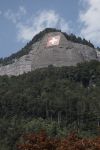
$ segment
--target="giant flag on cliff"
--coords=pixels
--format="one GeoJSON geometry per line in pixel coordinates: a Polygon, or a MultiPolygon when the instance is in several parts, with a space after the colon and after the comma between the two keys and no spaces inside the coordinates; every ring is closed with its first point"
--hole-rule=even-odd
{"type": "Polygon", "coordinates": [[[60,40],[60,36],[58,35],[56,36],[48,37],[47,46],[48,47],[52,46],[59,45],[60,40]]]}

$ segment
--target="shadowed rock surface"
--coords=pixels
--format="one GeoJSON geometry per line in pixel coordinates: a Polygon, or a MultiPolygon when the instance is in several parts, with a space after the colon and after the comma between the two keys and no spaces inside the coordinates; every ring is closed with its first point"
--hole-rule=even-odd
{"type": "Polygon", "coordinates": [[[61,66],[74,66],[78,64],[76,63],[79,63],[92,60],[99,60],[99,56],[96,49],[90,47],[86,45],[75,43],[66,39],[64,35],[60,32],[52,32],[50,33],[46,33],[44,37],[39,41],[33,44],[32,43],[32,48],[29,54],[23,56],[18,59],[16,59],[14,63],[5,66],[1,66],[0,69],[0,75],[15,75],[15,76],[34,70],[38,68],[48,67],[48,65],[61,66]],[[48,39],[48,37],[54,37],[56,36],[60,36],[60,38],[59,45],[52,45],[48,47],[47,45],[48,39]]]}

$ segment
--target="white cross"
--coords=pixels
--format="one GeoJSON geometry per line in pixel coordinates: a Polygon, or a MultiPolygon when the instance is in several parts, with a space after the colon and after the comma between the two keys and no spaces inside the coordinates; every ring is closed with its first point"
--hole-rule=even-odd
{"type": "Polygon", "coordinates": [[[58,36],[50,37],[49,36],[47,44],[48,48],[50,46],[56,45],[59,45],[60,38],[59,34],[58,36]]]}
{"type": "Polygon", "coordinates": [[[54,37],[48,42],[51,43],[53,45],[57,43],[58,43],[58,39],[54,37]]]}

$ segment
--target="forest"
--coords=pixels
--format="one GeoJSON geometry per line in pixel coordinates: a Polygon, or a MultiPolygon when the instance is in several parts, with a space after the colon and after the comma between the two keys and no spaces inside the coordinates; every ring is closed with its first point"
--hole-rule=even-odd
{"type": "Polygon", "coordinates": [[[68,134],[73,132],[77,132],[78,136],[82,138],[95,138],[100,136],[100,62],[94,60],[90,62],[85,62],[72,67],[55,67],[52,65],[50,65],[46,68],[38,69],[32,72],[15,77],[16,76],[7,77],[9,76],[0,76],[0,146],[2,150],[17,150],[18,148],[17,146],[20,142],[20,137],[23,135],[27,135],[32,133],[37,134],[42,130],[46,132],[48,137],[55,138],[65,138],[68,134]]]}

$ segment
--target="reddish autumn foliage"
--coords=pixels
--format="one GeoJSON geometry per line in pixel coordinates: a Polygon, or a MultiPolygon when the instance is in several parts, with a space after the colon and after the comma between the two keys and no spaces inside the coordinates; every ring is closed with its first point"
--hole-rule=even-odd
{"type": "Polygon", "coordinates": [[[30,134],[23,136],[24,142],[24,144],[20,144],[17,146],[18,150],[100,150],[100,137],[93,139],[86,139],[80,138],[74,133],[70,134],[70,135],[63,139],[51,138],[47,136],[45,132],[42,132],[38,134],[30,134]]]}

